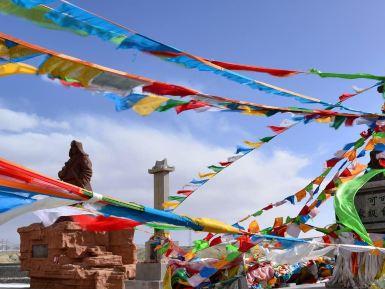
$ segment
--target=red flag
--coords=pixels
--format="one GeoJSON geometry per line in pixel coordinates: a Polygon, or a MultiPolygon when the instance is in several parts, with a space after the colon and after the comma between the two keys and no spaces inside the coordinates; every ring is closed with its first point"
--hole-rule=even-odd
{"type": "Polygon", "coordinates": [[[114,217],[107,217],[99,215],[100,216],[82,215],[72,216],[74,222],[78,223],[84,230],[91,231],[115,231],[135,227],[142,224],[133,220],[114,217]]]}
{"type": "Polygon", "coordinates": [[[262,210],[266,210],[265,211],[269,210],[273,208],[273,204],[269,204],[269,205],[262,209],[262,210]]]}
{"type": "Polygon", "coordinates": [[[217,245],[222,243],[221,236],[215,238],[210,242],[209,246],[210,244],[210,247],[217,245]]]}
{"type": "Polygon", "coordinates": [[[250,242],[250,237],[245,235],[244,235],[238,238],[239,245],[239,249],[237,249],[241,252],[246,252],[250,250],[251,248],[255,246],[256,245],[250,242]]]}
{"type": "Polygon", "coordinates": [[[329,190],[335,188],[335,184],[333,180],[331,180],[325,188],[325,190],[329,190]]]}
{"type": "Polygon", "coordinates": [[[176,192],[178,193],[177,194],[181,195],[185,195],[187,197],[193,193],[195,191],[191,190],[180,190],[176,192]]]}
{"type": "Polygon", "coordinates": [[[369,128],[367,131],[362,131],[360,134],[360,136],[366,139],[371,135],[371,132],[369,128]]]}
{"type": "MultiPolygon", "coordinates": [[[[302,73],[304,72],[293,70],[279,69],[273,68],[269,68],[257,66],[239,64],[214,60],[204,59],[204,60],[213,64],[229,70],[242,71],[250,71],[270,74],[270,75],[278,77],[286,77],[302,73]]],[[[150,51],[149,53],[162,57],[172,58],[173,57],[177,57],[184,54],[181,53],[166,51],[150,51]]]]}
{"type": "Polygon", "coordinates": [[[191,100],[191,101],[185,104],[179,105],[175,107],[175,109],[177,113],[178,114],[184,111],[194,109],[203,107],[208,106],[208,104],[204,102],[193,100],[191,100]]]}
{"type": "Polygon", "coordinates": [[[358,118],[359,117],[347,117],[345,121],[345,126],[353,126],[353,124],[354,120],[358,118]]]}
{"type": "Polygon", "coordinates": [[[181,86],[173,85],[168,84],[159,82],[155,82],[151,84],[143,87],[143,91],[153,93],[159,95],[165,95],[182,96],[195,95],[199,92],[181,86]]]}
{"type": "Polygon", "coordinates": [[[273,228],[272,233],[277,236],[284,237],[287,230],[287,226],[285,225],[283,225],[283,226],[275,228],[273,228]]]}
{"type": "Polygon", "coordinates": [[[230,70],[246,71],[250,71],[264,73],[270,74],[270,75],[278,77],[285,77],[290,76],[301,73],[303,72],[292,70],[286,70],[282,69],[268,68],[256,66],[237,64],[228,62],[216,61],[209,61],[214,64],[230,70]]]}
{"type": "Polygon", "coordinates": [[[60,83],[64,86],[71,87],[75,87],[80,88],[84,87],[81,83],[77,82],[69,82],[64,80],[60,80],[60,83]]]}
{"type": "Polygon", "coordinates": [[[352,174],[348,168],[344,169],[344,170],[340,175],[340,177],[348,177],[352,176],[352,174]]]}
{"type": "Polygon", "coordinates": [[[215,235],[211,233],[207,233],[209,234],[202,240],[208,241],[215,235]]]}
{"type": "Polygon", "coordinates": [[[299,213],[300,216],[303,216],[309,214],[310,210],[308,206],[306,204],[299,213]]]}
{"type": "Polygon", "coordinates": [[[274,126],[268,126],[272,131],[278,134],[282,133],[283,132],[288,129],[288,127],[274,126]]]}
{"type": "Polygon", "coordinates": [[[327,236],[322,236],[322,238],[324,242],[324,243],[329,244],[331,243],[330,237],[326,235],[327,236]]]}
{"type": "Polygon", "coordinates": [[[338,158],[333,158],[326,161],[326,167],[328,168],[333,167],[342,159],[338,158]]]}
{"type": "Polygon", "coordinates": [[[222,166],[228,166],[233,163],[229,161],[227,162],[220,162],[219,164],[222,166]]]}
{"type": "Polygon", "coordinates": [[[340,102],[341,101],[344,101],[352,97],[357,95],[357,93],[352,93],[354,94],[349,93],[345,93],[343,94],[339,97],[340,102]]]}

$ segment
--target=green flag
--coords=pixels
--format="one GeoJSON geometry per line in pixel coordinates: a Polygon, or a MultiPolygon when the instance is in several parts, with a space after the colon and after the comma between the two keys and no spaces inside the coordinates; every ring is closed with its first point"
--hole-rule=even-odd
{"type": "Polygon", "coordinates": [[[334,202],[335,212],[338,217],[340,223],[356,232],[360,236],[362,240],[371,245],[374,245],[368,234],[364,226],[361,221],[354,204],[354,199],[356,194],[361,187],[371,179],[375,176],[380,173],[384,173],[385,169],[381,169],[379,170],[371,170],[363,175],[341,185],[337,190],[334,202]]]}
{"type": "Polygon", "coordinates": [[[156,109],[156,111],[161,112],[166,111],[170,109],[179,105],[182,105],[188,103],[188,101],[184,101],[178,100],[170,99],[166,101],[166,102],[156,109]]]}
{"type": "Polygon", "coordinates": [[[335,78],[354,79],[369,79],[380,80],[384,80],[385,78],[384,76],[381,76],[364,73],[347,74],[343,73],[336,73],[322,72],[316,69],[311,69],[309,72],[313,74],[316,74],[320,76],[321,77],[326,78],[330,77],[335,78]]]}
{"type": "Polygon", "coordinates": [[[270,136],[262,138],[259,140],[265,143],[270,141],[271,140],[276,136],[274,135],[275,136],[270,136]]]}
{"type": "Polygon", "coordinates": [[[213,165],[209,166],[208,168],[216,173],[218,173],[224,169],[226,167],[224,167],[213,165]]]}

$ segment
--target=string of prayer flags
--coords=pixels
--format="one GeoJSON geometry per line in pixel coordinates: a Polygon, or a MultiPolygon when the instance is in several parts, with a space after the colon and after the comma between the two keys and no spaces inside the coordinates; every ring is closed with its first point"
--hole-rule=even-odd
{"type": "MultiPolygon", "coordinates": [[[[303,73],[295,70],[285,70],[238,64],[220,61],[210,60],[197,56],[162,43],[117,24],[105,18],[103,18],[74,5],[66,1],[45,1],[27,0],[19,1],[4,0],[3,6],[0,6],[0,11],[6,14],[11,14],[28,19],[47,28],[68,30],[81,35],[93,35],[98,37],[103,40],[109,41],[116,45],[121,49],[135,49],[155,56],[167,61],[178,64],[190,69],[197,69],[203,71],[208,71],[249,87],[255,89],[268,93],[293,98],[303,103],[317,103],[327,106],[332,105],[318,99],[294,92],[244,76],[233,71],[251,71],[263,73],[267,73],[274,76],[283,77],[303,73]],[[54,2],[60,4],[54,8],[37,4],[50,4],[54,2]]],[[[311,70],[310,73],[317,74],[322,77],[341,77],[350,79],[355,78],[383,79],[385,78],[366,74],[352,75],[344,74],[332,74],[322,73],[316,70],[311,70]]]]}
{"type": "MultiPolygon", "coordinates": [[[[194,180],[190,182],[193,186],[187,184],[183,187],[182,192],[186,188],[190,188],[185,198],[181,199],[176,199],[171,196],[168,201],[163,204],[164,209],[172,211],[174,210],[184,202],[189,196],[226,167],[230,165],[235,161],[239,159],[273,139],[273,138],[299,123],[300,120],[296,122],[287,121],[283,121],[280,126],[269,126],[276,134],[272,136],[263,137],[258,142],[245,141],[246,147],[237,145],[236,156],[228,158],[228,162],[220,162],[221,167],[216,171],[208,173],[200,173],[198,174],[202,181],[198,184],[201,186],[196,186],[197,182],[194,180]]],[[[343,150],[339,151],[344,153],[341,156],[333,158],[327,161],[326,162],[326,168],[324,172],[310,183],[303,190],[309,193],[312,198],[313,193],[313,184],[319,187],[316,189],[317,193],[323,180],[334,166],[339,162],[344,155],[350,149],[350,145],[356,148],[362,146],[366,139],[362,137],[354,143],[345,145],[343,150]]],[[[303,192],[300,191],[294,195],[290,195],[281,201],[275,204],[271,204],[271,208],[264,208],[244,218],[243,221],[252,216],[259,216],[265,211],[277,206],[283,205],[288,201],[294,205],[296,197],[299,203],[298,199],[302,199],[303,192]]],[[[348,155],[352,159],[355,155],[352,153],[348,155]]],[[[213,165],[208,167],[217,167],[213,165]]],[[[177,194],[181,194],[178,191],[177,194]]]]}
{"type": "MultiPolygon", "coordinates": [[[[135,49],[153,55],[170,62],[179,64],[187,68],[192,68],[204,71],[209,71],[215,74],[236,82],[267,93],[275,94],[281,96],[292,97],[306,103],[319,103],[325,105],[329,105],[320,100],[297,93],[246,77],[226,68],[227,67],[239,70],[242,69],[250,71],[251,67],[244,66],[221,62],[211,62],[200,57],[196,56],[159,42],[116,24],[80,8],[67,2],[55,1],[61,4],[55,8],[44,6],[49,9],[45,16],[45,22],[49,21],[53,24],[44,27],[52,28],[55,23],[58,27],[72,30],[78,34],[80,30],[84,35],[93,35],[99,37],[100,39],[110,41],[115,44],[121,49],[135,49]]],[[[4,13],[12,14],[11,4],[22,5],[18,7],[26,8],[23,14],[24,19],[32,16],[35,11],[26,9],[37,7],[36,2],[32,0],[33,4],[21,4],[17,2],[10,2],[10,0],[6,0],[8,5],[2,9],[4,13]]],[[[254,67],[255,71],[268,73],[282,76],[295,74],[300,72],[269,69],[254,67]]],[[[39,19],[34,19],[36,23],[39,19]]],[[[26,3],[31,1],[24,0],[26,3]]]]}
{"type": "Polygon", "coordinates": [[[192,218],[158,210],[137,204],[121,201],[89,191],[81,188],[40,174],[0,158],[0,186],[1,192],[0,197],[2,201],[0,205],[0,224],[5,218],[9,221],[10,215],[7,213],[22,207],[27,208],[24,212],[19,210],[15,216],[19,216],[22,212],[26,213],[33,209],[41,210],[42,209],[63,206],[63,200],[67,204],[75,204],[87,210],[93,215],[101,215],[102,217],[96,217],[89,218],[82,216],[76,218],[84,228],[88,228],[91,230],[101,230],[115,222],[115,228],[134,226],[141,224],[151,223],[151,227],[161,227],[162,224],[187,228],[194,230],[201,231],[208,230],[214,233],[222,233],[239,234],[240,230],[217,220],[204,218],[192,218]],[[54,197],[53,202],[39,201],[33,198],[38,195],[42,195],[48,198],[54,197]],[[35,202],[40,206],[26,207],[35,202]],[[107,218],[111,217],[119,219],[112,220],[107,218]],[[46,207],[41,207],[43,203],[46,207]]]}
{"type": "MultiPolygon", "coordinates": [[[[310,218],[314,218],[318,213],[318,211],[315,207],[319,207],[324,202],[325,202],[330,195],[329,191],[335,188],[337,180],[341,179],[341,175],[337,178],[338,175],[346,163],[346,162],[339,168],[337,173],[325,187],[324,191],[322,191],[315,201],[309,206],[307,206],[308,202],[317,194],[323,181],[337,163],[343,159],[343,156],[349,149],[354,149],[362,147],[365,143],[365,138],[360,137],[357,141],[344,145],[343,149],[335,153],[342,155],[342,157],[332,159],[325,162],[325,168],[322,173],[303,188],[293,195],[288,196],[278,202],[269,204],[269,205],[241,219],[239,222],[245,221],[251,217],[257,217],[263,214],[263,212],[270,210],[275,207],[283,206],[287,201],[294,205],[295,205],[295,201],[300,202],[309,194],[309,198],[305,205],[301,210],[297,218],[293,219],[288,217],[285,223],[280,226],[274,226],[268,230],[263,229],[271,233],[275,229],[276,229],[275,233],[280,230],[287,230],[287,225],[291,225],[293,221],[301,221],[301,223],[306,223],[310,218]],[[318,187],[313,191],[314,184],[318,187]]],[[[366,166],[356,163],[351,171],[356,175],[360,173],[366,166]]],[[[284,232],[280,231],[280,235],[284,232]]],[[[369,138],[369,135],[365,136],[369,138]]]]}
{"type": "MultiPolygon", "coordinates": [[[[253,112],[258,112],[262,115],[268,117],[278,113],[291,113],[310,116],[314,119],[322,118],[326,115],[331,116],[330,121],[334,123],[336,119],[356,119],[360,117],[367,119],[377,119],[380,115],[361,113],[359,115],[350,113],[332,112],[328,110],[312,110],[301,108],[284,108],[262,105],[216,96],[203,94],[189,88],[161,82],[115,70],[68,56],[36,46],[7,35],[0,33],[0,60],[12,63],[16,62],[26,68],[25,64],[20,62],[20,58],[32,58],[38,56],[45,56],[40,63],[36,75],[46,75],[49,79],[57,80],[61,85],[86,89],[91,91],[104,93],[109,98],[115,102],[116,108],[119,111],[131,108],[136,112],[144,116],[156,111],[161,112],[173,108],[178,113],[188,110],[204,111],[208,109],[215,109],[220,111],[253,112]],[[190,99],[176,100],[166,96],[178,96],[182,98],[188,95],[190,99]],[[134,90],[142,90],[141,94],[134,92],[134,90]]],[[[285,128],[272,127],[271,129],[277,131],[284,130],[285,128]]],[[[268,138],[260,140],[267,143],[268,138]]],[[[36,72],[30,66],[31,72],[36,72]]]]}
{"type": "Polygon", "coordinates": [[[383,81],[382,81],[363,89],[355,89],[355,93],[343,93],[339,98],[339,99],[341,102],[363,93],[375,87],[377,87],[381,85],[383,85],[383,81]]]}
{"type": "Polygon", "coordinates": [[[235,162],[259,147],[266,143],[270,141],[276,136],[284,132],[297,123],[287,121],[282,123],[280,127],[286,129],[280,129],[275,131],[276,135],[261,138],[258,142],[244,141],[247,147],[238,145],[234,156],[228,157],[227,161],[223,161],[219,162],[219,165],[211,165],[207,168],[211,171],[207,173],[199,173],[198,175],[201,180],[196,180],[194,179],[187,184],[183,186],[182,190],[177,191],[177,195],[183,194],[185,196],[182,198],[178,198],[174,195],[169,196],[168,201],[164,202],[163,206],[166,210],[171,211],[175,210],[178,207],[192,194],[199,189],[206,183],[211,179],[235,162]],[[188,189],[186,195],[186,188],[190,188],[188,189]]]}
{"type": "MultiPolygon", "coordinates": [[[[293,219],[288,217],[284,225],[289,225],[294,223],[301,224],[305,224],[309,220],[314,218],[318,213],[318,208],[329,199],[334,191],[344,182],[345,177],[342,176],[346,174],[346,169],[343,168],[347,164],[346,160],[340,167],[330,182],[326,185],[324,189],[312,203],[308,206],[309,199],[304,206],[300,211],[297,217],[293,219]]],[[[366,166],[355,162],[355,160],[350,161],[353,167],[349,170],[351,175],[355,177],[363,171],[366,167],[366,166]]],[[[347,149],[352,148],[352,144],[358,143],[362,145],[361,146],[365,145],[359,140],[354,143],[348,144],[343,148],[347,149]]],[[[270,228],[267,232],[271,232],[270,228]]],[[[317,228],[313,226],[315,230],[317,228]]]]}

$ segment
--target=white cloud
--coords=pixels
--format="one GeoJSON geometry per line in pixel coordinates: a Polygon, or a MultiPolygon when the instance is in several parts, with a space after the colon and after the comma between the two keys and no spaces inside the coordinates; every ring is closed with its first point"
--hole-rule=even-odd
{"type": "MultiPolygon", "coordinates": [[[[4,111],[7,116],[0,118],[0,150],[3,157],[54,177],[66,160],[70,142],[73,138],[82,141],[85,149],[92,159],[94,168],[93,186],[95,191],[129,201],[133,201],[147,205],[152,205],[152,176],[147,173],[147,169],[151,168],[156,161],[168,157],[168,162],[176,167],[176,171],[171,175],[171,192],[175,191],[201,171],[205,171],[204,167],[225,159],[233,153],[233,148],[228,149],[217,145],[203,142],[184,131],[168,129],[161,130],[130,123],[121,124],[106,118],[89,115],[76,115],[76,122],[69,123],[43,118],[38,116],[1,109],[0,116],[4,111]],[[8,126],[4,124],[12,118],[16,120],[8,126]],[[36,129],[42,126],[48,129],[43,131],[36,129]]],[[[300,172],[308,163],[307,159],[283,150],[277,150],[271,155],[266,155],[261,151],[254,152],[227,169],[202,188],[178,209],[178,213],[196,216],[214,217],[230,223],[238,218],[256,210],[269,203],[277,201],[299,189],[306,184],[307,180],[300,176],[300,172]]],[[[285,206],[260,218],[261,225],[271,225],[273,216],[279,215],[284,216],[296,213],[291,206],[285,206]]],[[[186,239],[186,234],[179,234],[180,238],[186,239]]]]}
{"type": "Polygon", "coordinates": [[[0,108],[0,130],[14,132],[18,132],[40,128],[38,129],[68,129],[69,125],[65,122],[59,122],[40,117],[33,114],[28,114],[26,113],[13,111],[8,109],[0,108]]]}

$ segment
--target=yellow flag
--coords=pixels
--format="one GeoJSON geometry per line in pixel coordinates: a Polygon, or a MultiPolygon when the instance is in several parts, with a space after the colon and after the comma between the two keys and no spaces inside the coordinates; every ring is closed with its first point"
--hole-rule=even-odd
{"type": "Polygon", "coordinates": [[[0,54],[1,58],[8,59],[22,58],[35,55],[41,54],[40,52],[34,49],[21,45],[16,45],[11,47],[7,47],[5,44],[5,40],[0,40],[0,54]]]}
{"type": "Polygon", "coordinates": [[[203,227],[203,231],[214,233],[227,233],[238,234],[240,233],[239,229],[224,223],[218,220],[207,218],[191,218],[192,220],[200,226],[203,227]]]}
{"type": "Polygon", "coordinates": [[[172,289],[171,278],[172,280],[172,270],[170,265],[169,267],[168,265],[167,270],[164,276],[163,283],[163,289],[172,289]]]}
{"type": "Polygon", "coordinates": [[[240,107],[239,105],[239,109],[243,110],[242,113],[243,114],[254,116],[266,116],[266,115],[268,111],[266,110],[253,110],[248,106],[244,105],[241,105],[240,107]]]}
{"type": "Polygon", "coordinates": [[[84,64],[64,59],[54,56],[52,56],[45,61],[39,69],[38,74],[46,74],[54,76],[64,80],[68,79],[72,79],[76,80],[81,83],[85,87],[87,87],[90,81],[97,76],[103,72],[97,68],[84,65],[84,64]]]}
{"type": "Polygon", "coordinates": [[[188,261],[192,259],[193,257],[194,259],[195,253],[191,251],[190,251],[184,255],[185,260],[188,261]]]}
{"type": "Polygon", "coordinates": [[[355,178],[357,176],[350,176],[348,177],[339,177],[339,180],[343,183],[345,183],[355,178]]]}
{"type": "Polygon", "coordinates": [[[153,112],[165,102],[169,99],[166,97],[159,96],[155,95],[150,95],[138,101],[132,108],[134,111],[143,116],[147,116],[153,112]]]}
{"type": "Polygon", "coordinates": [[[218,173],[200,173],[198,174],[201,179],[211,178],[217,174],[218,173]]]}
{"type": "Polygon", "coordinates": [[[175,201],[166,201],[168,202],[164,202],[162,205],[165,209],[174,208],[178,206],[179,204],[179,202],[175,201]]]}
{"type": "Polygon", "coordinates": [[[332,117],[329,116],[329,117],[316,118],[315,121],[319,123],[330,123],[332,121],[332,117]]]}
{"type": "Polygon", "coordinates": [[[264,142],[258,142],[244,141],[244,142],[247,146],[251,148],[255,148],[255,149],[260,147],[260,146],[264,144],[264,142]]]}
{"type": "Polygon", "coordinates": [[[18,74],[36,74],[37,70],[35,67],[22,63],[6,63],[8,64],[0,65],[0,77],[18,74]]]}

